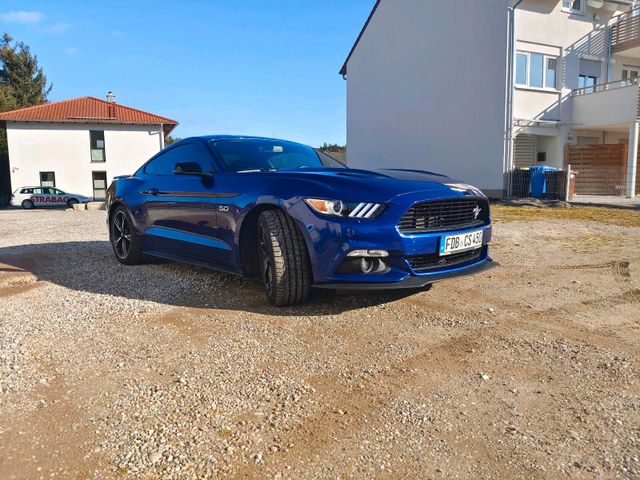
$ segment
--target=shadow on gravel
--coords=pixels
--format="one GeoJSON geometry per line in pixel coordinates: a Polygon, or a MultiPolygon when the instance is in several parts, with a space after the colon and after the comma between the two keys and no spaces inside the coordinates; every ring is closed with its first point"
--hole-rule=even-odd
{"type": "Polygon", "coordinates": [[[415,291],[397,291],[362,293],[336,293],[332,291],[314,290],[310,298],[305,304],[289,307],[274,307],[266,300],[261,283],[256,278],[243,278],[203,268],[152,259],[148,264],[133,266],[123,266],[115,260],[109,241],[90,241],[23,245],[0,248],[0,269],[1,275],[10,275],[18,271],[32,272],[40,281],[46,281],[74,290],[156,302],[169,305],[211,309],[225,309],[283,316],[299,316],[328,315],[375,305],[399,299],[415,293],[415,291]]]}

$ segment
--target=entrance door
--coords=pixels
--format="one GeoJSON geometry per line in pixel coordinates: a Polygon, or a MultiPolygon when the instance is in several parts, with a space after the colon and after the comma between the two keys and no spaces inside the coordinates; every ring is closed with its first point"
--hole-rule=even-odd
{"type": "Polygon", "coordinates": [[[101,201],[106,199],[107,181],[107,176],[105,171],[93,171],[92,174],[93,196],[94,200],[101,201]]]}

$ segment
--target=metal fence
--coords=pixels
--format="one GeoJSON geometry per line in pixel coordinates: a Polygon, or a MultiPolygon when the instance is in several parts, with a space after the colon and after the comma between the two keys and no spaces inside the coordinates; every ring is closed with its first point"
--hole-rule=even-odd
{"type": "MultiPolygon", "coordinates": [[[[565,170],[548,171],[544,173],[545,177],[545,184],[541,195],[541,199],[552,200],[562,200],[566,201],[570,200],[574,192],[574,185],[575,177],[574,173],[569,169],[565,170]]],[[[531,171],[527,168],[517,169],[510,172],[510,196],[513,198],[524,198],[533,196],[531,177],[531,171]]]]}

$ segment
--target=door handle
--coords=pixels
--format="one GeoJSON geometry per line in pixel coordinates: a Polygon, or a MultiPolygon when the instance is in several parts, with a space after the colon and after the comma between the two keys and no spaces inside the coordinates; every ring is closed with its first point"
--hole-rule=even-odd
{"type": "Polygon", "coordinates": [[[157,195],[159,192],[160,191],[156,188],[149,188],[148,190],[140,192],[143,194],[146,195],[157,195]]]}

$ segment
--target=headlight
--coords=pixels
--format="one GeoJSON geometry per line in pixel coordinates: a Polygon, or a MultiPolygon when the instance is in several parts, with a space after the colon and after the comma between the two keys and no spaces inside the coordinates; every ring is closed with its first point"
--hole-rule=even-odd
{"type": "Polygon", "coordinates": [[[384,205],[376,203],[358,202],[348,202],[339,200],[319,199],[309,198],[304,201],[316,212],[324,215],[346,217],[365,219],[372,219],[377,217],[384,209],[384,205]]]}

